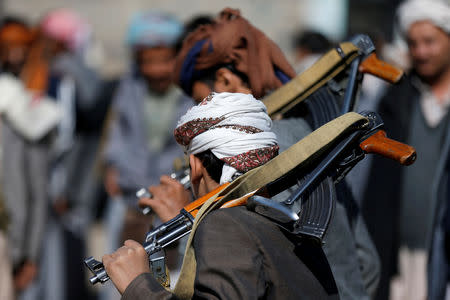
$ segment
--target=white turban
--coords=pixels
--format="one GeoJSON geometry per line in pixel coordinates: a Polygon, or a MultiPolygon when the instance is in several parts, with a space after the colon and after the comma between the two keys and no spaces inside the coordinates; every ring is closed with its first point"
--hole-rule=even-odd
{"type": "Polygon", "coordinates": [[[186,147],[188,154],[197,154],[209,150],[218,158],[225,162],[220,180],[220,184],[231,181],[236,173],[243,173],[261,165],[277,155],[278,148],[276,136],[271,130],[272,122],[266,111],[265,105],[251,95],[238,93],[213,93],[188,111],[179,121],[174,133],[177,142],[186,147]]]}
{"type": "Polygon", "coordinates": [[[410,0],[405,2],[399,7],[398,12],[399,22],[401,30],[405,35],[413,23],[421,21],[428,21],[432,23],[446,32],[450,34],[450,6],[447,0],[410,0]]]}

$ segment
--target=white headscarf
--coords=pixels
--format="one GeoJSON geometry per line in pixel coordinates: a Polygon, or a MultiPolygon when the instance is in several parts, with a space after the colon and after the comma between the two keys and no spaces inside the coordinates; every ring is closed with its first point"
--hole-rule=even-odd
{"type": "Polygon", "coordinates": [[[407,0],[399,7],[398,12],[399,22],[401,30],[405,35],[413,23],[421,21],[429,21],[446,32],[450,34],[450,6],[447,0],[407,0]]]}
{"type": "Polygon", "coordinates": [[[278,148],[276,136],[271,130],[272,122],[266,111],[265,105],[260,101],[255,99],[252,95],[236,93],[213,93],[188,111],[179,121],[174,133],[177,142],[186,147],[188,154],[197,154],[209,150],[218,158],[225,162],[220,180],[220,184],[231,181],[236,173],[243,173],[264,163],[274,157],[278,152],[278,148]]]}

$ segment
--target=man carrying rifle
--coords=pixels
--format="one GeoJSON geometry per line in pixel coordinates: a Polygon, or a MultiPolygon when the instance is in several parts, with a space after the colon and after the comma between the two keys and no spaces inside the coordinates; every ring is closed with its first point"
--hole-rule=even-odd
{"type": "MultiPolygon", "coordinates": [[[[201,26],[185,39],[177,57],[174,80],[194,101],[200,102],[213,91],[220,92],[235,92],[251,94],[258,98],[262,97],[270,91],[278,88],[295,76],[295,72],[277,45],[246,20],[240,16],[238,11],[227,9],[222,12],[215,25],[201,26]],[[238,49],[236,44],[240,38],[248,44],[238,49]],[[209,46],[212,59],[207,58],[209,50],[205,51],[206,40],[209,46]],[[235,59],[230,59],[231,55],[235,59]]],[[[151,201],[143,200],[142,205],[150,206],[164,222],[176,216],[181,208],[190,200],[182,197],[185,193],[182,185],[168,176],[162,176],[160,185],[149,188],[153,196],[151,201]],[[179,203],[172,201],[165,201],[165,199],[180,199],[179,203]]],[[[274,122],[275,130],[279,140],[281,150],[284,150],[311,132],[307,123],[302,119],[292,119],[274,122]]]]}
{"type": "MultiPolygon", "coordinates": [[[[242,207],[217,210],[207,215],[199,225],[193,239],[193,246],[195,250],[196,266],[193,298],[242,299],[260,298],[279,299],[296,299],[300,296],[306,299],[330,299],[337,298],[337,292],[329,267],[325,261],[320,261],[316,258],[302,256],[308,244],[295,245],[277,225],[265,218],[242,207]],[[310,266],[312,259],[319,263],[314,267],[310,266]]],[[[177,142],[184,146],[189,156],[191,169],[191,182],[195,196],[200,197],[242,174],[265,163],[278,154],[278,148],[276,136],[271,130],[272,123],[266,112],[265,105],[248,94],[236,93],[213,93],[182,117],[174,133],[177,142]]],[[[125,245],[114,253],[103,257],[103,262],[107,272],[124,299],[169,299],[177,297],[166,290],[149,273],[147,252],[138,242],[127,240],[125,245]]],[[[314,247],[314,253],[320,256],[321,251],[320,247],[314,247]]]]}
{"type": "MultiPolygon", "coordinates": [[[[237,10],[225,9],[215,24],[200,27],[185,39],[177,59],[175,74],[176,81],[185,92],[199,102],[212,91],[252,94],[257,98],[261,98],[290,80],[296,74],[276,44],[241,16],[237,10]]],[[[342,299],[368,299],[368,295],[375,291],[379,271],[377,254],[359,214],[354,206],[347,211],[342,203],[338,202],[325,242],[324,251],[329,261],[342,299]],[[349,214],[356,215],[353,228],[349,221],[349,214]]],[[[176,216],[181,208],[187,204],[189,200],[178,197],[184,191],[182,185],[167,177],[161,177],[161,186],[153,186],[149,189],[154,197],[141,199],[141,205],[151,206],[158,215],[164,215],[165,222],[176,216]]],[[[273,121],[273,130],[277,135],[280,151],[283,151],[310,132],[308,124],[300,118],[273,121]]],[[[340,195],[339,199],[343,202],[348,200],[349,195],[340,195]]]]}

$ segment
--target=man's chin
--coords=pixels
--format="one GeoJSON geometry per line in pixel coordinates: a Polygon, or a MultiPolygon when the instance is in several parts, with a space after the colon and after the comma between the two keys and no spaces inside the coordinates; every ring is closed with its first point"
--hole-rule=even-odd
{"type": "Polygon", "coordinates": [[[428,67],[418,67],[417,66],[416,71],[419,76],[427,81],[430,80],[434,80],[439,74],[440,73],[438,69],[437,71],[436,68],[432,68],[427,66],[428,67]]]}
{"type": "Polygon", "coordinates": [[[162,83],[151,83],[149,84],[149,88],[154,92],[159,94],[163,94],[167,92],[171,86],[172,84],[171,82],[167,83],[166,82],[162,83]]]}

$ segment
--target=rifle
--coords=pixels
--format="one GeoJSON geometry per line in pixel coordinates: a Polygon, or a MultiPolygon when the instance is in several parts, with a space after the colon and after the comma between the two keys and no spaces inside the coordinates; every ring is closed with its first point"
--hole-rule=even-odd
{"type": "MultiPolygon", "coordinates": [[[[381,118],[375,113],[363,113],[369,122],[364,127],[356,128],[334,143],[326,152],[318,154],[310,160],[306,169],[307,176],[301,177],[306,172],[299,172],[295,169],[276,180],[245,195],[241,195],[235,199],[224,203],[221,208],[245,205],[250,209],[274,221],[282,228],[296,235],[314,240],[320,243],[329,223],[334,205],[333,191],[328,187],[341,180],[350,169],[368,153],[377,153],[396,160],[405,166],[414,162],[416,155],[414,148],[387,138],[380,132],[383,125],[381,118]],[[277,194],[296,181],[300,183],[298,189],[285,201],[278,203],[267,199],[277,194]],[[292,211],[292,207],[295,203],[300,203],[301,207],[299,214],[292,211]]],[[[227,183],[183,208],[178,216],[147,233],[143,246],[152,260],[152,256],[161,252],[165,247],[191,232],[195,217],[203,204],[213,196],[226,189],[230,183],[227,183]]],[[[85,264],[94,275],[90,279],[91,284],[105,283],[109,278],[101,262],[91,257],[84,260],[85,264]]],[[[221,201],[220,194],[215,201],[221,201]]]]}
{"type": "Polygon", "coordinates": [[[314,129],[343,113],[350,111],[354,106],[357,90],[364,74],[371,74],[391,83],[397,83],[401,78],[404,72],[379,60],[375,53],[375,46],[367,35],[360,34],[355,36],[348,42],[341,43],[323,55],[315,64],[269,95],[262,100],[267,107],[268,114],[274,119],[282,117],[288,117],[298,110],[302,110],[305,102],[309,113],[313,115],[312,125],[314,129]],[[320,92],[327,89],[326,94],[320,92]]]}
{"type": "Polygon", "coordinates": [[[353,37],[349,42],[341,43],[327,53],[307,70],[262,100],[267,105],[269,115],[274,118],[283,117],[302,116],[306,118],[313,129],[317,128],[337,117],[354,109],[359,88],[365,74],[370,74],[390,83],[396,83],[403,77],[403,71],[382,61],[377,58],[374,44],[367,35],[360,34],[353,37]],[[328,64],[333,64],[333,69],[327,68],[328,64]],[[309,78],[315,78],[314,82],[309,78]]]}

